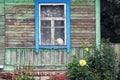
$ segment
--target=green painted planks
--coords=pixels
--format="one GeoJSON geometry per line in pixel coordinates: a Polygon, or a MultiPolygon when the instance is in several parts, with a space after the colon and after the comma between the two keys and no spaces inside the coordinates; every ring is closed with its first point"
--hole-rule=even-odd
{"type": "Polygon", "coordinates": [[[0,28],[0,36],[4,36],[5,35],[5,31],[4,28],[0,28]]]}
{"type": "MultiPolygon", "coordinates": [[[[53,66],[50,68],[53,68],[55,66],[65,66],[65,64],[69,62],[70,60],[71,62],[71,55],[78,53],[79,53],[79,57],[82,57],[83,53],[83,48],[71,48],[71,54],[67,55],[66,51],[64,50],[66,49],[60,49],[56,50],[52,49],[54,50],[41,49],[40,54],[36,55],[34,52],[34,49],[30,48],[32,49],[28,48],[30,49],[26,48],[20,48],[22,49],[18,48],[6,48],[5,58],[6,60],[5,59],[5,64],[10,65],[27,65],[29,62],[30,60],[31,66],[42,66],[44,67],[49,66],[53,66]]],[[[92,50],[92,49],[93,48],[89,49],[92,50]]]]}
{"type": "Polygon", "coordinates": [[[0,2],[4,2],[6,0],[0,0],[0,2]]]}
{"type": "Polygon", "coordinates": [[[100,46],[99,48],[101,41],[101,37],[100,33],[101,35],[100,30],[101,32],[100,27],[100,0],[96,0],[96,9],[95,7],[96,13],[96,44],[98,49],[100,49],[100,46]]]}

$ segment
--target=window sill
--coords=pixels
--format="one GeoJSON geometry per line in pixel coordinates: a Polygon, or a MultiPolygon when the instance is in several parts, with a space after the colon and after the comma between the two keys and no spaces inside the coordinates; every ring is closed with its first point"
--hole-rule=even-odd
{"type": "Polygon", "coordinates": [[[66,45],[61,46],[63,45],[59,46],[39,46],[39,48],[52,49],[57,49],[66,48],[66,45]]]}

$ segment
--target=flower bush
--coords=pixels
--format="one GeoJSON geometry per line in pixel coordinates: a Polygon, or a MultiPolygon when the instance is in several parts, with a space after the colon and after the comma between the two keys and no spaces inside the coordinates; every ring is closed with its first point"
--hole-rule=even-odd
{"type": "Polygon", "coordinates": [[[83,51],[84,49],[83,53],[84,51],[83,55],[84,53],[83,57],[77,56],[80,54],[78,53],[77,53],[73,55],[72,56],[72,60],[71,62],[67,64],[67,71],[68,79],[71,80],[117,80],[117,68],[118,68],[116,59],[116,55],[112,47],[111,48],[111,44],[108,42],[103,42],[102,44],[101,42],[100,49],[98,49],[94,48],[93,52],[89,51],[89,48],[84,48],[83,51]]]}

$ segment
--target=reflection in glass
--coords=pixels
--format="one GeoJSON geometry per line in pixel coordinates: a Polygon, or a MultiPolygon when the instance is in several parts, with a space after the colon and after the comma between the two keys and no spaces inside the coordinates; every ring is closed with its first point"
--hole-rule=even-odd
{"type": "Polygon", "coordinates": [[[55,20],[54,25],[55,27],[60,26],[64,26],[64,21],[62,20],[55,20]]]}
{"type": "Polygon", "coordinates": [[[64,17],[64,5],[41,5],[41,17],[64,17]]]}
{"type": "Polygon", "coordinates": [[[51,45],[51,35],[50,37],[51,33],[51,29],[49,28],[41,28],[41,45],[51,45]]]}
{"type": "Polygon", "coordinates": [[[50,27],[51,25],[51,21],[49,20],[42,20],[41,23],[41,27],[50,27]]]}
{"type": "MultiPolygon", "coordinates": [[[[64,33],[64,28],[55,28],[55,36],[54,34],[55,40],[60,39],[62,39],[63,41],[63,46],[65,43],[64,42],[64,36],[65,38],[64,33]]],[[[59,45],[56,40],[55,43],[57,45],[59,45]]]]}

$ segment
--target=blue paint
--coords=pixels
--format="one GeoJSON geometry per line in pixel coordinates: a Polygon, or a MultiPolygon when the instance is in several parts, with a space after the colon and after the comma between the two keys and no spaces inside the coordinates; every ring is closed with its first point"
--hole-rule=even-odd
{"type": "Polygon", "coordinates": [[[70,1],[68,2],[66,8],[67,6],[66,11],[66,18],[67,16],[66,23],[66,27],[67,31],[66,29],[67,36],[66,40],[67,38],[66,42],[67,40],[67,53],[70,53],[70,1]]]}
{"type": "Polygon", "coordinates": [[[51,49],[55,49],[66,48],[67,49],[67,53],[70,53],[70,0],[35,0],[35,40],[36,38],[35,42],[36,40],[35,44],[36,50],[36,54],[40,53],[39,52],[39,49],[42,48],[51,49]],[[40,41],[39,43],[39,24],[40,26],[39,19],[39,3],[66,3],[66,46],[43,46],[39,45],[40,41]]]}
{"type": "Polygon", "coordinates": [[[37,55],[39,52],[39,13],[38,15],[39,7],[37,0],[35,3],[35,41],[36,53],[37,55]]]}
{"type": "Polygon", "coordinates": [[[44,48],[51,49],[55,49],[66,48],[66,46],[39,46],[39,48],[44,48]]]}

